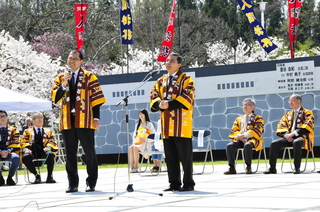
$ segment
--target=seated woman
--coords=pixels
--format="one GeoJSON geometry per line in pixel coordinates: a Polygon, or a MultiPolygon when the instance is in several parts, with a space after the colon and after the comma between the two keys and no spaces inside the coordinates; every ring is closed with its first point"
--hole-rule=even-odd
{"type": "Polygon", "coordinates": [[[138,172],[139,154],[140,151],[144,151],[147,144],[147,138],[149,134],[155,133],[155,130],[152,123],[151,124],[150,119],[148,113],[146,109],[141,109],[139,112],[138,117],[139,115],[139,120],[135,127],[135,131],[133,133],[133,143],[129,148],[129,157],[131,169],[131,173],[136,173],[138,172]]]}

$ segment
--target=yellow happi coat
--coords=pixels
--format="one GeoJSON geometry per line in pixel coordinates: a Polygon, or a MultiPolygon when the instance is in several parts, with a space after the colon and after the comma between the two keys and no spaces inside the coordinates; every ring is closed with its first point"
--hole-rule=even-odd
{"type": "MultiPolygon", "coordinates": [[[[78,79],[76,87],[75,115],[75,128],[87,128],[94,129],[94,122],[92,108],[95,106],[100,105],[106,102],[102,89],[97,78],[93,73],[80,68],[78,75],[78,79]]],[[[58,102],[62,103],[61,104],[60,111],[60,121],[59,130],[64,130],[71,129],[71,122],[70,99],[70,92],[66,91],[64,95],[58,102]]],[[[64,73],[61,73],[54,81],[52,88],[52,101],[55,102],[57,91],[62,85],[64,73]]]]}
{"type": "MultiPolygon", "coordinates": [[[[297,115],[296,125],[296,129],[306,129],[310,132],[307,134],[305,134],[301,136],[303,140],[303,145],[306,150],[311,151],[314,145],[314,116],[312,111],[308,109],[301,107],[297,115]]],[[[293,111],[289,111],[282,117],[277,126],[277,130],[276,132],[277,136],[282,137],[286,133],[290,133],[289,131],[292,127],[293,119],[292,121],[293,115],[293,111]]]]}
{"type": "Polygon", "coordinates": [[[14,127],[9,125],[7,126],[8,130],[8,136],[6,142],[7,149],[8,148],[12,148],[12,149],[11,153],[15,153],[19,155],[20,153],[21,148],[19,140],[20,136],[20,132],[14,127]]]}
{"type": "Polygon", "coordinates": [[[230,133],[229,138],[231,138],[233,142],[238,142],[238,140],[234,138],[239,134],[245,133],[245,132],[249,133],[253,136],[247,140],[253,143],[256,151],[258,151],[262,148],[263,142],[263,135],[262,137],[264,130],[264,121],[262,117],[258,115],[253,114],[250,118],[248,122],[246,124],[246,115],[241,116],[237,118],[234,122],[230,133]],[[242,124],[244,125],[242,128],[242,124]]]}
{"type": "MultiPolygon", "coordinates": [[[[54,138],[54,133],[51,131],[53,130],[43,128],[44,132],[43,137],[43,145],[46,147],[50,147],[52,152],[56,152],[58,150],[58,146],[57,143],[54,138]]],[[[34,129],[32,126],[24,131],[21,142],[21,147],[22,149],[26,147],[32,146],[32,143],[35,142],[35,136],[34,129]]]]}
{"type": "Polygon", "coordinates": [[[182,72],[183,71],[179,70],[174,77],[170,86],[167,85],[168,75],[163,76],[158,79],[155,83],[150,95],[150,104],[151,112],[156,112],[160,109],[153,107],[156,102],[163,100],[175,100],[182,104],[184,108],[180,108],[175,110],[169,111],[168,109],[164,110],[160,110],[161,112],[161,130],[163,138],[175,137],[192,138],[193,115],[194,95],[195,89],[193,80],[191,76],[182,72]]]}

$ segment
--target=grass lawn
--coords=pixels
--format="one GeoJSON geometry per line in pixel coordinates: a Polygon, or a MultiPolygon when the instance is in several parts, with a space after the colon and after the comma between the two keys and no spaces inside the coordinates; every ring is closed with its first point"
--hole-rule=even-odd
{"type": "MultiPolygon", "coordinates": [[[[129,166],[126,164],[101,164],[100,166],[99,164],[99,169],[112,168],[126,168],[129,166]]],[[[65,164],[56,164],[54,170],[55,171],[65,171],[65,164]]],[[[226,165],[228,164],[227,161],[214,161],[214,165],[226,165]]],[[[78,169],[84,169],[87,167],[80,162],[78,164],[78,169]]],[[[203,161],[196,161],[192,164],[197,165],[203,165],[203,161]]],[[[18,170],[18,175],[22,175],[24,174],[24,170],[22,169],[23,170],[18,170]]],[[[315,160],[316,162],[320,162],[320,158],[315,158],[315,160]]],[[[2,175],[7,176],[7,171],[4,171],[2,175]]],[[[237,162],[240,164],[244,163],[243,162],[241,159],[237,162]]],[[[279,159],[278,158],[277,163],[281,163],[282,159],[279,159]]],[[[42,173],[44,173],[46,172],[46,168],[41,168],[43,169],[42,173]]],[[[257,163],[257,160],[253,160],[252,163],[255,164],[257,163]]],[[[262,159],[261,158],[260,163],[264,163],[264,159],[262,159]]],[[[309,158],[307,162],[311,162],[313,160],[309,158]]],[[[284,161],[286,162],[284,163],[289,163],[289,159],[288,159],[284,161]]],[[[304,163],[306,159],[302,159],[302,163],[304,163]]],[[[210,161],[206,163],[209,165],[211,164],[211,161],[210,161]]],[[[268,160],[267,161],[268,163],[268,160]]]]}

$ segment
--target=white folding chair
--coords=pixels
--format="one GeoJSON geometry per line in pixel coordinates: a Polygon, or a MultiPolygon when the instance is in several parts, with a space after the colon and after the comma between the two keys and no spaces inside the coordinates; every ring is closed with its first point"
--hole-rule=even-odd
{"type": "MultiPolygon", "coordinates": [[[[295,167],[294,169],[291,159],[291,155],[290,150],[293,150],[293,147],[285,147],[284,150],[282,160],[281,171],[284,172],[283,170],[283,166],[286,153],[287,151],[288,153],[288,155],[290,163],[291,170],[294,171],[295,167]]],[[[316,166],[315,161],[313,148],[312,147],[311,156],[312,154],[313,164],[313,169],[309,172],[313,172],[316,168],[316,166]]],[[[309,151],[306,150],[307,153],[306,154],[305,165],[303,170],[299,170],[302,172],[306,171],[309,154],[309,151]]],[[[306,148],[302,147],[302,150],[306,148]]]]}
{"type": "Polygon", "coordinates": [[[161,149],[158,151],[151,151],[150,148],[155,142],[159,142],[160,146],[162,142],[160,141],[161,137],[161,134],[159,133],[155,133],[149,135],[146,142],[147,142],[146,146],[144,151],[141,151],[139,152],[142,156],[140,164],[138,171],[140,176],[143,176],[142,173],[146,172],[149,169],[147,168],[151,169],[150,162],[150,156],[153,154],[161,154],[162,156],[162,158],[158,172],[151,172],[151,175],[147,175],[148,176],[157,176],[160,172],[162,168],[164,161],[164,153],[163,148],[159,148],[161,149]],[[142,170],[144,159],[146,159],[146,164],[144,170],[142,170]]]}
{"type": "MultiPolygon", "coordinates": [[[[30,180],[29,176],[29,172],[26,166],[24,166],[24,178],[26,183],[32,183],[30,180]]],[[[36,164],[36,168],[41,164],[39,163],[43,164],[46,159],[33,159],[32,161],[33,163],[37,162],[40,164],[36,164]]],[[[40,171],[38,174],[40,175],[40,171]]]]}
{"type": "Polygon", "coordinates": [[[200,175],[204,173],[208,156],[209,154],[210,153],[212,165],[212,171],[208,172],[209,173],[213,173],[214,171],[214,164],[212,151],[211,138],[211,131],[209,130],[194,130],[193,133],[193,152],[205,152],[204,164],[201,172],[196,173],[194,170],[194,175],[200,175]]]}
{"type": "MultiPolygon", "coordinates": [[[[258,170],[260,162],[261,156],[261,152],[263,152],[264,156],[265,163],[266,165],[266,170],[268,166],[267,165],[267,160],[265,146],[265,142],[263,142],[262,150],[261,148],[259,151],[258,156],[258,160],[256,168],[256,170],[252,172],[255,173],[258,171],[258,170]]],[[[237,151],[236,155],[235,166],[236,167],[238,159],[239,159],[239,154],[241,151],[242,161],[243,159],[244,170],[246,167],[245,168],[244,153],[244,148],[239,148],[237,151]]],[[[251,150],[256,151],[256,149],[254,148],[251,150]]]]}
{"type": "MultiPolygon", "coordinates": [[[[0,169],[2,169],[2,165],[8,163],[9,163],[9,168],[10,168],[11,162],[9,161],[0,161],[0,169]]],[[[18,181],[18,169],[15,174],[15,180],[16,180],[15,182],[17,185],[18,181]]],[[[10,169],[7,171],[8,173],[10,169]]]]}

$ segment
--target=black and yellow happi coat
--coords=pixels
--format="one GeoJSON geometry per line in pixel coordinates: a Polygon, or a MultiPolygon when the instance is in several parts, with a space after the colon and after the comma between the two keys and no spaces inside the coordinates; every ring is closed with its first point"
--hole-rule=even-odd
{"type": "MultiPolygon", "coordinates": [[[[300,136],[303,138],[303,145],[306,150],[311,151],[314,145],[314,116],[312,111],[308,109],[301,107],[297,115],[296,125],[295,129],[305,129],[309,131],[309,133],[300,136]]],[[[292,117],[293,119],[293,111],[289,111],[282,117],[277,126],[277,130],[276,132],[277,136],[282,137],[283,137],[285,133],[290,133],[289,131],[291,130],[293,122],[292,117]]]]}
{"type": "MultiPolygon", "coordinates": [[[[94,126],[93,112],[92,109],[94,106],[101,105],[106,102],[102,89],[97,78],[93,73],[80,68],[78,75],[78,79],[76,87],[75,115],[75,128],[86,128],[95,129],[94,126]]],[[[66,91],[63,97],[58,101],[61,102],[60,115],[60,121],[59,130],[64,130],[71,129],[71,122],[70,99],[70,92],[66,91]]],[[[64,73],[61,73],[54,81],[52,88],[52,101],[55,102],[57,91],[61,86],[62,84],[64,73]]]]}
{"type": "MultiPolygon", "coordinates": [[[[44,133],[43,134],[43,145],[46,147],[50,147],[52,152],[57,152],[58,148],[57,142],[55,141],[54,137],[54,133],[49,129],[43,128],[44,133]]],[[[35,142],[35,132],[33,127],[30,127],[24,131],[21,141],[21,149],[25,148],[26,147],[31,147],[32,145],[31,143],[35,142]]]]}
{"type": "Polygon", "coordinates": [[[263,142],[263,135],[262,137],[264,130],[264,121],[262,117],[258,115],[253,114],[254,115],[250,117],[248,123],[246,123],[246,127],[244,132],[241,132],[241,122],[245,124],[245,121],[246,115],[241,116],[236,118],[234,122],[230,133],[229,138],[231,138],[233,142],[239,142],[237,141],[239,140],[235,139],[236,135],[246,132],[250,133],[253,137],[249,138],[248,141],[253,143],[256,151],[258,151],[262,148],[263,142]]]}
{"type": "Polygon", "coordinates": [[[11,153],[15,153],[19,155],[20,153],[21,148],[19,139],[20,137],[20,133],[15,127],[8,125],[7,124],[8,133],[7,140],[5,145],[6,145],[8,149],[12,148],[11,153]]]}
{"type": "Polygon", "coordinates": [[[156,102],[163,100],[176,100],[184,106],[181,108],[170,111],[168,109],[164,110],[161,110],[161,130],[163,138],[176,137],[192,138],[193,113],[194,97],[194,90],[195,92],[194,82],[191,76],[182,72],[180,69],[173,78],[171,85],[168,85],[168,74],[159,78],[155,83],[150,95],[150,108],[152,112],[156,112],[160,109],[153,107],[156,102]]]}

